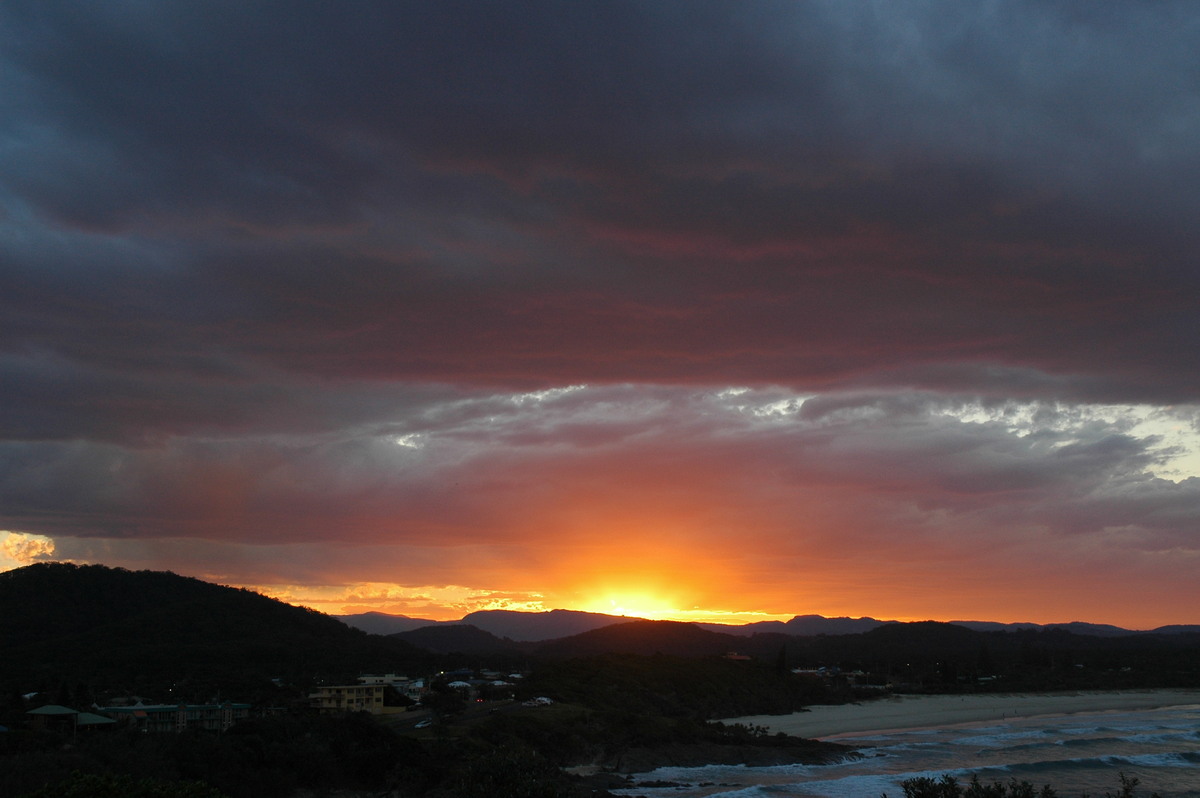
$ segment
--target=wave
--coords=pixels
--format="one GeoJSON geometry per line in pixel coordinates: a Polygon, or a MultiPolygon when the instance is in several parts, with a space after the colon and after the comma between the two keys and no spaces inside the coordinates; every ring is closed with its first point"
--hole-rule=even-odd
{"type": "Polygon", "coordinates": [[[990,766],[987,770],[996,770],[1016,774],[1099,768],[1128,767],[1162,768],[1175,767],[1192,767],[1200,763],[1200,752],[1194,751],[1155,753],[1127,755],[1112,755],[1056,760],[1046,760],[1035,762],[990,766]]]}
{"type": "MultiPolygon", "coordinates": [[[[862,756],[821,765],[789,764],[766,766],[748,766],[743,764],[709,765],[694,767],[666,766],[635,776],[636,781],[643,782],[657,781],[691,785],[723,785],[736,788],[734,792],[711,793],[715,796],[742,795],[739,790],[750,789],[745,783],[766,777],[771,779],[786,778],[807,779],[861,766],[871,760],[896,757],[889,749],[859,749],[862,756]]],[[[614,791],[619,794],[625,794],[632,790],[635,794],[662,789],[664,793],[671,792],[676,788],[647,788],[640,787],[614,791]]],[[[768,787],[771,785],[755,785],[755,789],[768,787]]]]}
{"type": "MultiPolygon", "coordinates": [[[[956,770],[917,771],[893,774],[861,774],[835,779],[788,785],[776,785],[775,794],[783,793],[793,795],[798,793],[819,795],[828,798],[859,798],[884,795],[899,796],[904,793],[900,783],[909,779],[922,777],[936,779],[940,779],[945,775],[950,775],[961,781],[969,777],[970,770],[960,769],[956,770]]],[[[727,794],[721,794],[721,798],[732,798],[727,794]]]]}
{"type": "Polygon", "coordinates": [[[922,776],[937,780],[947,773],[963,784],[975,773],[984,784],[1013,778],[1034,784],[1051,783],[1065,795],[1088,793],[1099,796],[1112,787],[1118,770],[1138,775],[1147,789],[1172,798],[1200,798],[1200,717],[1193,711],[1186,713],[1156,713],[1152,719],[1142,714],[1110,714],[1100,723],[1096,717],[1055,718],[1051,726],[1039,727],[1034,720],[879,733],[854,739],[863,758],[820,766],[786,765],[769,767],[711,766],[700,768],[665,768],[640,776],[638,780],[672,782],[671,786],[617,791],[619,795],[659,798],[796,798],[803,795],[830,798],[876,798],[885,792],[891,798],[903,798],[902,782],[922,776]]]}
{"type": "Polygon", "coordinates": [[[1030,740],[1036,741],[1024,744],[1033,746],[1046,744],[1046,739],[1053,736],[1042,730],[1031,730],[1023,731],[979,729],[978,733],[950,740],[950,744],[971,747],[981,747],[998,748],[1015,747],[1010,744],[1015,741],[1030,740]]]}
{"type": "Polygon", "coordinates": [[[1056,745],[1063,747],[1083,747],[1085,746],[1094,747],[1098,745],[1112,745],[1118,743],[1127,741],[1126,739],[1118,736],[1107,736],[1103,737],[1070,738],[1057,741],[1056,745]]]}
{"type": "Polygon", "coordinates": [[[1107,737],[1105,738],[1066,739],[1031,742],[1012,745],[999,745],[990,747],[1000,752],[1015,752],[1032,751],[1041,749],[1094,747],[1098,745],[1109,745],[1123,741],[1122,738],[1107,737]]]}
{"type": "Polygon", "coordinates": [[[1164,732],[1156,734],[1140,734],[1119,738],[1123,742],[1142,744],[1169,744],[1200,739],[1200,731],[1178,731],[1174,732],[1164,732]]]}

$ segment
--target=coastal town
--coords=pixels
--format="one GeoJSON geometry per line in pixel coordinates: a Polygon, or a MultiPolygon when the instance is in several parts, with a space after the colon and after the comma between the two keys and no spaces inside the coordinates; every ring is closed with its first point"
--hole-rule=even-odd
{"type": "MultiPolygon", "coordinates": [[[[488,669],[473,670],[463,668],[416,678],[394,673],[360,675],[355,684],[321,684],[311,689],[305,696],[286,706],[260,706],[233,701],[215,701],[211,703],[157,703],[134,695],[78,708],[49,703],[25,711],[25,723],[30,729],[68,731],[73,735],[97,733],[112,729],[131,730],[147,733],[185,732],[197,730],[223,732],[249,717],[293,713],[339,714],[361,712],[393,722],[405,717],[412,728],[424,728],[449,712],[455,715],[513,705],[515,687],[526,674],[488,669]]],[[[553,700],[539,695],[521,702],[522,707],[548,706],[553,700]]],[[[24,703],[35,703],[44,696],[37,692],[22,695],[24,703]]]]}

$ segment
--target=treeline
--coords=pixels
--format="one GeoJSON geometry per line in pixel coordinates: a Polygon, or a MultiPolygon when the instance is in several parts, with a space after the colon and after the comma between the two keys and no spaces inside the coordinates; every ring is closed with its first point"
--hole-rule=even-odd
{"type": "Polygon", "coordinates": [[[721,657],[690,658],[662,655],[642,656],[623,654],[610,654],[572,659],[541,661],[522,687],[523,691],[598,710],[615,710],[668,717],[706,719],[759,714],[785,714],[815,703],[828,703],[851,698],[848,689],[823,679],[793,675],[780,655],[770,662],[733,660],[721,657]]]}
{"type": "Polygon", "coordinates": [[[1095,636],[1059,628],[1010,631],[978,631],[954,624],[926,622],[888,624],[857,634],[798,636],[772,632],[743,637],[707,630],[692,624],[661,621],[630,621],[559,639],[534,643],[505,642],[471,626],[432,627],[396,636],[443,653],[473,652],[474,657],[499,661],[547,662],[608,654],[669,655],[693,659],[713,657],[735,650],[760,662],[775,663],[781,654],[789,667],[865,672],[871,685],[891,684],[904,691],[954,691],[1044,689],[1110,689],[1200,686],[1200,634],[1193,632],[1095,636]]]}
{"type": "Polygon", "coordinates": [[[745,648],[763,658],[782,645],[792,667],[825,666],[871,674],[875,682],[891,684],[906,691],[955,692],[1078,689],[1177,688],[1200,687],[1200,635],[1192,633],[1096,637],[1055,629],[993,632],[979,632],[951,624],[924,622],[883,626],[863,634],[799,638],[780,635],[759,635],[745,648]]]}

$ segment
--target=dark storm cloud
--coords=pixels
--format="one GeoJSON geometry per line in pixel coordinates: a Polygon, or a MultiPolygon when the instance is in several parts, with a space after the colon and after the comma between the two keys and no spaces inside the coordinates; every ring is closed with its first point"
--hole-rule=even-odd
{"type": "Polygon", "coordinates": [[[1195,417],[1200,193],[1200,19],[1190,3],[531,3],[5,2],[0,18],[0,517],[9,528],[78,537],[74,548],[158,538],[237,559],[236,540],[313,548],[300,558],[319,571],[323,540],[411,547],[405,558],[440,579],[468,558],[420,551],[494,545],[497,560],[547,557],[562,540],[585,546],[645,516],[700,548],[750,534],[762,550],[808,559],[842,540],[903,560],[905,546],[938,545],[947,561],[975,546],[1035,556],[1192,551],[1198,508],[1195,478],[1134,415],[1158,412],[1179,428],[1195,417]]]}
{"type": "Polygon", "coordinates": [[[1186,6],[1165,5],[1156,12],[1037,3],[967,8],[954,4],[376,4],[106,4],[99,7],[18,2],[5,8],[6,160],[2,171],[12,232],[5,239],[11,348],[45,349],[90,364],[190,370],[269,367],[341,375],[544,383],[583,379],[921,382],[933,364],[1025,366],[1072,381],[1073,389],[1181,399],[1196,387],[1181,355],[1196,341],[1192,316],[1196,155],[1197,71],[1190,56],[1196,33],[1186,6]]]}
{"type": "Polygon", "coordinates": [[[631,143],[666,121],[659,146],[673,144],[680,124],[715,123],[736,105],[775,91],[782,52],[763,57],[755,53],[754,18],[742,19],[733,6],[670,11],[629,4],[536,5],[446,4],[362,4],[352,13],[334,3],[281,3],[245,7],[234,4],[109,5],[89,8],[32,4],[8,9],[9,55],[19,107],[51,129],[29,123],[14,126],[27,144],[41,132],[60,135],[48,144],[89,144],[127,168],[114,175],[83,153],[58,148],[53,178],[29,164],[13,169],[38,200],[67,218],[124,221],[134,213],[157,212],[149,197],[194,211],[210,207],[302,222],[336,219],[373,189],[388,192],[405,187],[387,183],[415,161],[457,162],[506,170],[559,161],[571,168],[594,162],[627,163],[631,143]],[[85,183],[74,198],[52,189],[64,168],[85,183]]]}

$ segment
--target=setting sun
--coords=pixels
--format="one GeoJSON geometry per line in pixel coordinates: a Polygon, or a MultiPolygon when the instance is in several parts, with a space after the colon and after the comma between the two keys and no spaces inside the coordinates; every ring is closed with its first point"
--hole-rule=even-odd
{"type": "Polygon", "coordinates": [[[588,611],[656,620],[677,620],[682,613],[667,601],[646,593],[610,595],[582,608],[588,611]]]}

